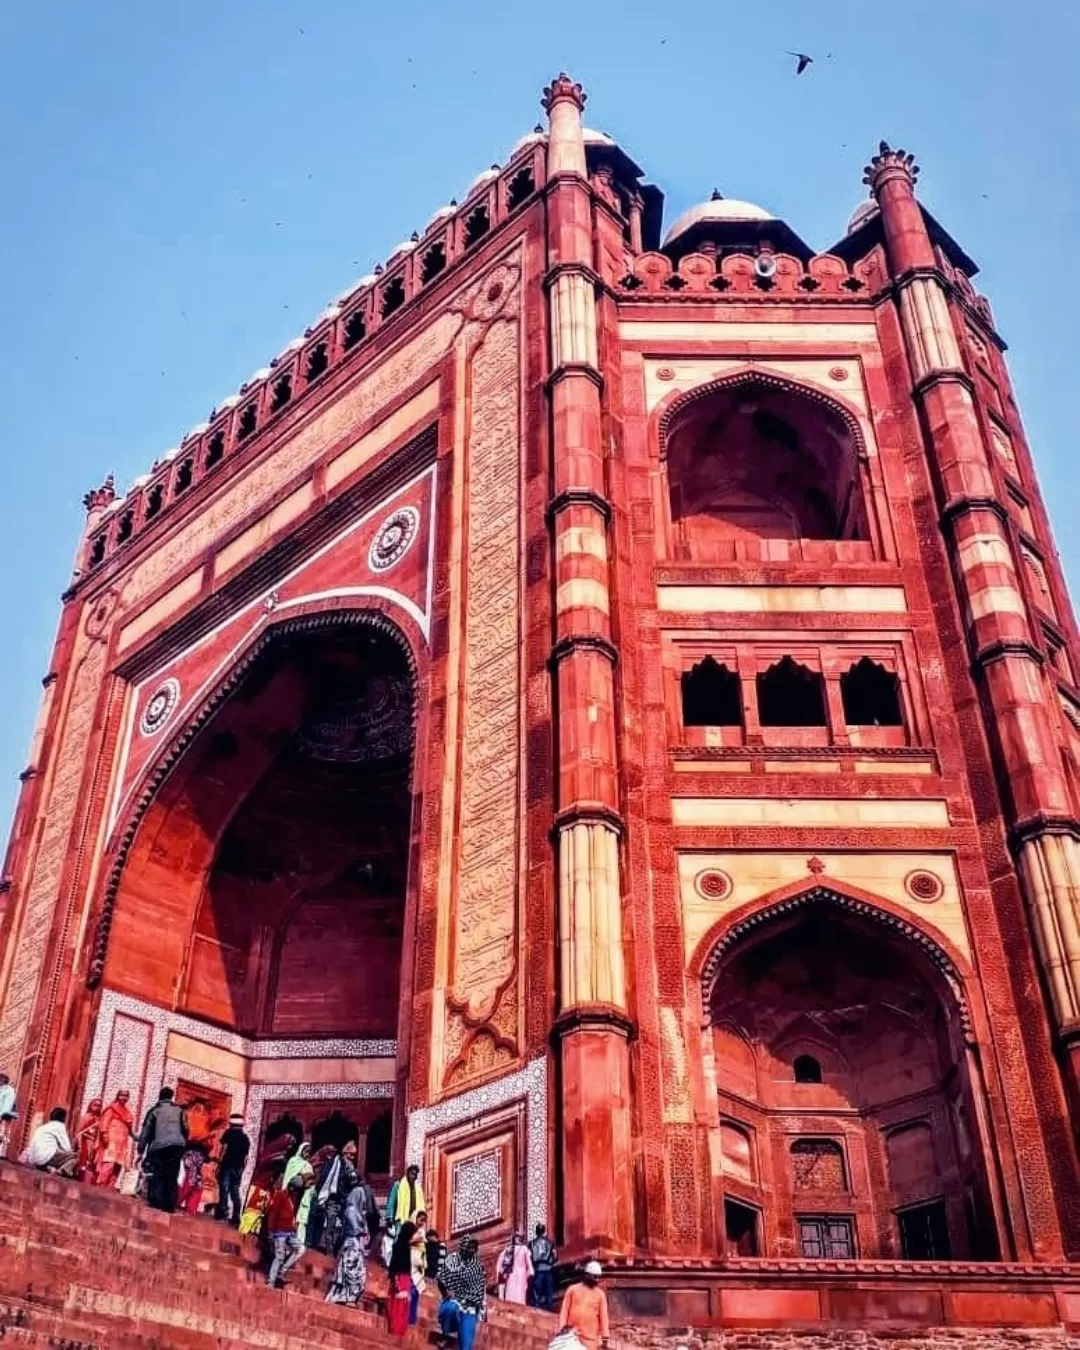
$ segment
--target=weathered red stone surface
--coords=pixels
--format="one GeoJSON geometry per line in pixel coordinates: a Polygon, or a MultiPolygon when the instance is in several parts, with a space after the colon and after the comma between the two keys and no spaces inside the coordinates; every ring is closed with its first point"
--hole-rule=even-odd
{"type": "Polygon", "coordinates": [[[354,1134],[377,1176],[419,1161],[439,1231],[476,1230],[492,1252],[515,1226],[547,1221],[570,1258],[600,1252],[628,1309],[678,1322],[1070,1323],[1080,1224],[1075,1126],[1080,1005],[1080,707],[1075,623],[989,305],[973,288],[974,262],[917,199],[912,156],[883,144],[865,172],[872,196],[827,254],[758,206],[714,198],[661,232],[662,199],[622,146],[582,127],[583,89],[560,76],[543,96],[548,121],[321,317],[120,497],[110,482],[87,494],[87,530],[63,611],[5,867],[0,966],[0,1063],[17,1081],[23,1124],[125,1086],[142,1109],[165,1081],[241,1111],[257,1140],[291,1125],[325,1138],[354,1134]]]}

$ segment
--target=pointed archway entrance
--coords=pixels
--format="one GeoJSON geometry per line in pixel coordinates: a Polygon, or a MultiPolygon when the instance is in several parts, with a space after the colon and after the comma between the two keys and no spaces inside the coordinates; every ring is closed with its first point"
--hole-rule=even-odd
{"type": "Polygon", "coordinates": [[[707,1021],[722,1175],[720,1228],[728,1254],[796,1256],[805,1259],[903,1258],[912,1260],[993,1259],[1000,1254],[978,1124],[978,1101],[960,976],[947,953],[902,919],[818,885],[735,921],[715,943],[703,967],[702,998],[707,1021]]]}
{"type": "Polygon", "coordinates": [[[385,1175],[404,1143],[392,1112],[395,1084],[403,1070],[397,1042],[410,972],[404,945],[411,889],[412,781],[416,681],[410,649],[398,630],[378,615],[354,614],[296,622],[271,634],[254,660],[231,681],[154,796],[134,831],[112,903],[99,1009],[86,1083],[88,1097],[126,1088],[144,1106],[164,1081],[191,1099],[214,1097],[216,1114],[241,1110],[251,1135],[261,1141],[288,1125],[327,1142],[354,1137],[370,1172],[385,1175]]]}

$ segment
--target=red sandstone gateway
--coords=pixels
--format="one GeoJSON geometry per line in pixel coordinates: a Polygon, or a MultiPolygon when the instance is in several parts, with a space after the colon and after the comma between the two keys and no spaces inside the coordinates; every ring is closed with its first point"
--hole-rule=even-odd
{"type": "Polygon", "coordinates": [[[0,1062],[18,1083],[22,1131],[50,1106],[130,1091],[139,1111],[166,1081],[217,1119],[239,1110],[258,1145],[289,1127],[321,1143],[351,1135],[376,1178],[420,1162],[433,1221],[449,1241],[469,1229],[496,1251],[515,1225],[554,1224],[565,1257],[602,1256],[615,1309],[688,1319],[1065,1323],[1080,1316],[1075,1040],[1080,1020],[1080,702],[1075,625],[988,304],[972,289],[973,262],[916,199],[913,158],[883,144],[865,173],[871,196],[827,254],[760,207],[714,195],[661,233],[662,196],[615,140],[582,127],[583,90],[562,75],[544,93],[549,122],[362,280],[119,498],[111,482],[93,491],[11,842],[0,988],[0,1062]]]}

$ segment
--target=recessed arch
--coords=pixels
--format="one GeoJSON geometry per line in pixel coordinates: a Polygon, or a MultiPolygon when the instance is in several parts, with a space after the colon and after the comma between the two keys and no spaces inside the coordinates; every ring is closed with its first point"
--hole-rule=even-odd
{"type": "MultiPolygon", "coordinates": [[[[147,813],[197,739],[276,645],[291,638],[311,636],[337,629],[362,628],[381,635],[398,649],[414,691],[419,689],[420,671],[414,646],[399,623],[380,608],[377,601],[368,600],[362,607],[348,608],[318,604],[307,610],[269,622],[254,634],[209,694],[175,731],[148,769],[119,829],[114,833],[114,858],[106,880],[87,971],[87,985],[93,989],[100,983],[105,967],[117,895],[134,842],[147,813]]],[[[420,699],[413,696],[409,770],[412,774],[420,699]]]]}
{"type": "Polygon", "coordinates": [[[745,1121],[760,1133],[762,1156],[773,1159],[773,1173],[753,1191],[743,1176],[735,1199],[756,1204],[781,1231],[794,1227],[805,1257],[821,1256],[812,1234],[832,1216],[849,1213],[848,1193],[856,1206],[847,1220],[849,1244],[868,1255],[924,1257],[926,1225],[930,1224],[936,1252],[980,1259],[998,1251],[989,1205],[990,1179],[979,1127],[982,1080],[976,1066],[964,998],[965,963],[924,927],[889,904],[821,879],[788,888],[738,909],[717,924],[695,953],[694,973],[701,979],[702,1011],[714,1045],[748,1043],[759,1068],[754,1089],[719,1066],[708,1076],[719,1120],[745,1121]],[[874,1169],[887,1153],[893,1174],[887,1190],[874,1186],[874,1169]],[[927,1122],[928,1135],[899,1129],[914,1120],[927,1122]],[[897,1207],[937,1206],[915,1216],[897,1207]]]}
{"type": "Polygon", "coordinates": [[[877,534],[863,428],[853,410],[814,387],[762,370],[744,368],[672,396],[657,416],[660,457],[666,477],[670,554],[689,561],[719,562],[741,557],[777,558],[825,541],[840,541],[869,560],[877,534]]]}

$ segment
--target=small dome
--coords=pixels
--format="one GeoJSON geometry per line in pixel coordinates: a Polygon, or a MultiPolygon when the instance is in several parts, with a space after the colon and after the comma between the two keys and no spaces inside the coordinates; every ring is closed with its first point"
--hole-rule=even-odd
{"type": "Polygon", "coordinates": [[[510,152],[511,159],[527,146],[546,140],[546,133],[541,129],[528,133],[520,138],[513,146],[510,152]]]}
{"type": "Polygon", "coordinates": [[[597,144],[612,147],[616,146],[615,140],[605,132],[586,127],[582,127],[582,138],[586,144],[597,144]]]}
{"type": "Polygon", "coordinates": [[[456,207],[450,205],[445,205],[437,210],[430,218],[425,227],[425,232],[429,231],[436,225],[442,221],[454,215],[456,207]]]}
{"type": "Polygon", "coordinates": [[[393,259],[399,255],[405,253],[410,252],[417,247],[416,241],[407,240],[399,243],[393,248],[389,255],[388,261],[393,259]]]}
{"type": "Polygon", "coordinates": [[[874,198],[870,198],[859,205],[852,214],[847,225],[846,234],[851,235],[880,211],[874,198]]]}
{"type": "Polygon", "coordinates": [[[180,448],[178,445],[177,447],[173,447],[165,451],[161,458],[161,462],[170,462],[176,458],[180,452],[180,448]]]}
{"type": "Polygon", "coordinates": [[[711,223],[764,222],[775,220],[775,216],[763,207],[742,200],[722,197],[715,193],[713,198],[690,208],[677,218],[664,236],[663,246],[667,246],[696,225],[711,223]]]}
{"type": "Polygon", "coordinates": [[[262,382],[269,376],[271,372],[269,367],[263,367],[253,373],[241,387],[241,392],[245,392],[254,385],[262,382]]]}
{"type": "Polygon", "coordinates": [[[129,491],[132,491],[142,486],[150,480],[151,475],[148,471],[138,475],[132,480],[129,491]]]}
{"type": "Polygon", "coordinates": [[[181,445],[185,442],[201,435],[209,428],[209,422],[201,422],[189,429],[182,438],[181,445]]]}
{"type": "Polygon", "coordinates": [[[235,407],[240,401],[240,394],[232,394],[221,400],[217,405],[215,411],[218,412],[235,407]]]}
{"type": "Polygon", "coordinates": [[[470,185],[466,196],[471,195],[482,187],[498,177],[499,170],[497,166],[493,166],[477,175],[477,176],[470,185]]]}

